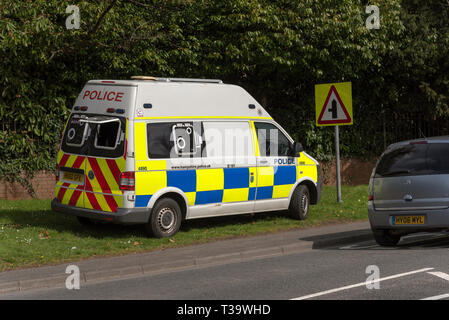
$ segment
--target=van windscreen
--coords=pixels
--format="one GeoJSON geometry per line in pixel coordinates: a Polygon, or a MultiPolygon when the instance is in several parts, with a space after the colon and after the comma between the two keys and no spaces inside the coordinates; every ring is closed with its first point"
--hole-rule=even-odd
{"type": "Polygon", "coordinates": [[[449,174],[449,144],[445,143],[429,143],[427,144],[410,144],[401,146],[385,153],[378,163],[375,172],[376,176],[381,176],[385,177],[389,176],[408,175],[437,174],[449,174]]]}

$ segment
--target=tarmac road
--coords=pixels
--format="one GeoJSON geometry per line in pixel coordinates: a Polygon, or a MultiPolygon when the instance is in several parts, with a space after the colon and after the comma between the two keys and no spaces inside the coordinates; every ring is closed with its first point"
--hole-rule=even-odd
{"type": "Polygon", "coordinates": [[[7,293],[0,296],[1,299],[108,299],[213,300],[235,300],[258,299],[266,300],[315,299],[349,300],[396,299],[449,299],[449,233],[440,233],[436,234],[416,234],[404,238],[396,248],[381,248],[372,240],[355,241],[323,248],[308,248],[292,253],[268,257],[258,257],[244,261],[228,262],[224,261],[218,264],[133,277],[99,282],[83,283],[79,290],[69,290],[65,288],[54,288],[7,293]]]}

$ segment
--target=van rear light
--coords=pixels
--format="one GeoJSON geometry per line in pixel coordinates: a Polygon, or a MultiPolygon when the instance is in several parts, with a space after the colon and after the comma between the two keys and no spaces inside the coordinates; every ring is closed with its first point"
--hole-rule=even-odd
{"type": "Polygon", "coordinates": [[[82,111],[87,111],[88,109],[88,107],[86,106],[81,106],[80,109],[82,111]]]}
{"type": "Polygon", "coordinates": [[[135,189],[135,172],[131,171],[127,172],[122,172],[120,176],[119,185],[120,190],[127,191],[134,191],[135,189]]]}
{"type": "Polygon", "coordinates": [[[373,195],[369,195],[368,200],[369,201],[373,201],[374,200],[374,196],[373,195]]]}
{"type": "Polygon", "coordinates": [[[106,111],[109,113],[114,113],[115,111],[115,109],[113,108],[108,108],[106,111]]]}

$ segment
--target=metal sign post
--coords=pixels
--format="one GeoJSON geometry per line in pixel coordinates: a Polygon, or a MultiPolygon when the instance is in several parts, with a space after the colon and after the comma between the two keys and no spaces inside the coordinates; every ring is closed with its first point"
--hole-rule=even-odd
{"type": "Polygon", "coordinates": [[[341,197],[341,188],[340,169],[340,161],[339,142],[339,127],[337,124],[335,127],[335,143],[336,163],[336,174],[337,194],[337,202],[342,202],[341,197]]]}

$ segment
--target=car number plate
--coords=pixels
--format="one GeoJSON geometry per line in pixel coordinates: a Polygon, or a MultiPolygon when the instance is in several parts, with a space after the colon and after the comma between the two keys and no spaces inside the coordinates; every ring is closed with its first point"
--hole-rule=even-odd
{"type": "Polygon", "coordinates": [[[63,172],[63,180],[71,181],[77,183],[82,183],[83,181],[83,174],[74,173],[70,172],[63,172]]]}
{"type": "Polygon", "coordinates": [[[425,216],[394,216],[393,219],[393,224],[398,225],[421,225],[425,224],[425,216]]]}

